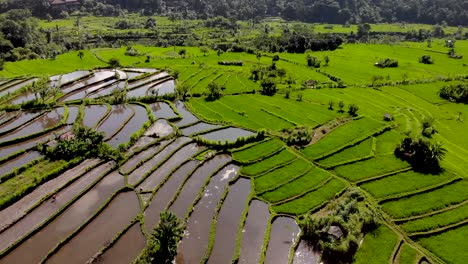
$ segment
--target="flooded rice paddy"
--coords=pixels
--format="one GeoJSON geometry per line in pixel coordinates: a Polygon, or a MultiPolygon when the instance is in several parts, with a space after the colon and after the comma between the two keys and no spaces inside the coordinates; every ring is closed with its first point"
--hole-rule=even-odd
{"type": "Polygon", "coordinates": [[[207,139],[207,140],[216,142],[220,141],[224,142],[225,141],[233,142],[242,137],[248,137],[256,135],[253,132],[238,128],[230,127],[224,129],[218,130],[204,134],[200,135],[203,138],[207,139]]]}
{"type": "Polygon", "coordinates": [[[286,217],[278,217],[273,220],[271,228],[270,237],[265,258],[265,263],[288,263],[290,255],[290,251],[298,237],[300,230],[296,222],[293,218],[286,217]]]}

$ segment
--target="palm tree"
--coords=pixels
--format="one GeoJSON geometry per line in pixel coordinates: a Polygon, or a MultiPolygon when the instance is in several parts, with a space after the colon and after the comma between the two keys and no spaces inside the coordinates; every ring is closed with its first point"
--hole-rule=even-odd
{"type": "Polygon", "coordinates": [[[177,248],[178,242],[182,239],[184,232],[185,227],[175,214],[171,212],[163,211],[160,215],[160,221],[158,225],[154,230],[152,234],[148,245],[147,252],[144,262],[149,263],[163,263],[165,264],[172,263],[177,253],[177,248]]]}
{"type": "Polygon", "coordinates": [[[437,143],[431,146],[431,155],[433,159],[435,159],[440,162],[444,157],[447,151],[447,150],[442,144],[442,142],[437,142],[437,143]]]}

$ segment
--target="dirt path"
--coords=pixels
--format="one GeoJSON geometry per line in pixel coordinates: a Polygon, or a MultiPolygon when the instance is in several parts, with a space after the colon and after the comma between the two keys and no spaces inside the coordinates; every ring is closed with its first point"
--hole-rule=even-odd
{"type": "Polygon", "coordinates": [[[78,165],[68,170],[61,175],[43,184],[38,187],[32,192],[17,202],[5,209],[0,212],[0,231],[2,231],[9,226],[21,218],[36,204],[61,188],[67,184],[71,180],[79,176],[85,172],[88,168],[93,167],[99,163],[99,159],[89,159],[84,161],[78,165]]]}

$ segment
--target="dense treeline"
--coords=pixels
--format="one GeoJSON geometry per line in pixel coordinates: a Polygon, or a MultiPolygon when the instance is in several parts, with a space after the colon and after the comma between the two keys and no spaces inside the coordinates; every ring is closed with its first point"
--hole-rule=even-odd
{"type": "MultiPolygon", "coordinates": [[[[131,12],[139,11],[146,15],[169,13],[176,13],[186,18],[207,18],[217,16],[221,16],[244,20],[259,19],[269,16],[280,16],[289,20],[298,20],[307,22],[346,23],[408,22],[415,23],[461,25],[468,25],[468,15],[466,1],[452,0],[379,0],[375,1],[365,0],[294,0],[290,1],[282,0],[135,0],[80,0],[79,6],[81,10],[103,15],[115,14],[125,9],[131,12]]],[[[9,0],[0,2],[0,12],[13,8],[22,8],[27,7],[33,10],[33,15],[44,16],[48,13],[56,15],[60,13],[49,4],[49,0],[9,0]]]]}

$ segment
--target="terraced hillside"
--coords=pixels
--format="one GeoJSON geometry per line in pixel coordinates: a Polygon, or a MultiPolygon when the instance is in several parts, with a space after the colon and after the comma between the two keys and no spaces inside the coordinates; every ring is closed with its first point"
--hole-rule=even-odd
{"type": "MultiPolygon", "coordinates": [[[[468,144],[465,134],[468,128],[464,119],[468,112],[466,105],[453,103],[438,97],[438,89],[447,84],[467,83],[461,64],[450,61],[451,70],[462,75],[446,76],[447,68],[422,65],[411,77],[412,83],[400,80],[401,69],[381,69],[391,79],[369,85],[368,73],[348,71],[350,64],[336,65],[315,70],[300,64],[299,55],[285,54],[276,64],[289,70],[287,74],[300,80],[316,79],[316,87],[303,87],[298,83],[290,88],[284,81],[278,84],[278,94],[271,96],[261,95],[260,84],[250,78],[251,66],[271,64],[270,53],[257,60],[256,55],[230,52],[220,55],[225,60],[243,60],[246,66],[226,66],[213,63],[214,55],[203,56],[197,53],[187,58],[166,55],[167,49],[161,49],[159,59],[147,67],[177,65],[169,72],[151,69],[138,69],[133,66],[116,70],[79,71],[48,77],[48,85],[58,88],[57,92],[40,99],[30,88],[41,76],[6,79],[0,83],[0,100],[5,111],[0,112],[0,263],[77,262],[127,263],[136,259],[145,247],[163,211],[171,211],[185,223],[186,231],[179,245],[176,263],[320,263],[321,254],[309,246],[300,227],[306,217],[319,215],[350,191],[359,190],[367,207],[377,216],[379,225],[360,239],[353,263],[465,263],[468,259],[466,251],[468,144]],[[103,133],[106,144],[122,155],[114,159],[99,158],[49,159],[42,150],[65,138],[78,123],[103,133]],[[407,136],[421,135],[429,120],[434,132],[426,140],[442,142],[447,151],[439,172],[434,174],[423,173],[409,163],[395,156],[395,148],[407,136]],[[224,86],[223,96],[216,100],[206,100],[206,87],[212,80],[224,86]],[[299,146],[291,142],[291,135],[300,128],[310,133],[306,143],[299,146]],[[180,83],[189,86],[190,96],[185,101],[173,94],[180,83]],[[359,106],[357,114],[346,113],[351,104],[359,106]],[[119,97],[121,91],[126,91],[126,100],[119,97]],[[349,87],[337,88],[343,82],[349,87]]],[[[95,50],[100,58],[109,59],[123,50],[95,50]]],[[[409,56],[414,47],[404,46],[394,54],[400,57],[409,56]]],[[[407,61],[404,70],[413,66],[407,61]]]]}

